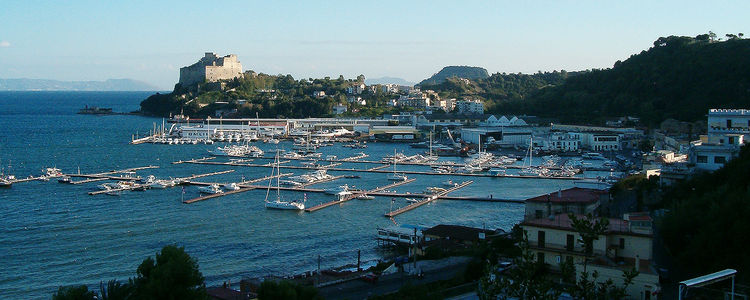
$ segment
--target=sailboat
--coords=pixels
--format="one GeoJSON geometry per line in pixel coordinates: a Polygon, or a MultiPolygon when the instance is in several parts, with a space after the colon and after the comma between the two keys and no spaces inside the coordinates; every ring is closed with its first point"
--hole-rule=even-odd
{"type": "Polygon", "coordinates": [[[543,167],[534,167],[533,164],[533,136],[530,140],[528,160],[529,164],[527,167],[524,162],[524,168],[517,173],[521,176],[543,176],[547,171],[547,169],[543,167]]]}
{"type": "Polygon", "coordinates": [[[393,165],[393,173],[388,175],[387,179],[391,181],[404,181],[408,179],[406,175],[401,173],[397,173],[396,170],[397,158],[396,154],[396,150],[394,148],[393,165]]]}
{"type": "Polygon", "coordinates": [[[280,196],[280,176],[276,176],[276,186],[277,196],[274,201],[269,201],[269,196],[271,191],[274,173],[276,173],[276,175],[280,175],[279,160],[279,152],[277,151],[275,158],[274,166],[275,166],[272,170],[271,178],[269,179],[269,183],[265,200],[265,207],[269,209],[294,210],[305,210],[306,194],[302,201],[283,201],[280,196]]]}

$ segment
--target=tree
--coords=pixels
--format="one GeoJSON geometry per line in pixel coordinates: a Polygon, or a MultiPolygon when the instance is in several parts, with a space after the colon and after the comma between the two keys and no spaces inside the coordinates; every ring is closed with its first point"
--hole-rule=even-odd
{"type": "Polygon", "coordinates": [[[199,270],[197,262],[185,252],[183,247],[178,247],[173,245],[169,245],[162,248],[161,252],[156,254],[155,258],[149,257],[144,260],[137,269],[137,277],[131,281],[135,286],[135,298],[140,299],[207,299],[206,289],[203,276],[199,270]]]}
{"type": "Polygon", "coordinates": [[[106,285],[102,282],[100,282],[100,286],[101,300],[121,300],[132,299],[132,295],[134,290],[134,286],[130,283],[121,284],[121,283],[114,279],[109,281],[108,281],[106,285]]]}
{"type": "Polygon", "coordinates": [[[584,246],[584,251],[586,258],[584,261],[584,272],[586,269],[587,261],[593,254],[593,242],[599,239],[599,236],[603,234],[608,229],[609,223],[609,219],[605,218],[595,219],[590,212],[582,218],[577,217],[570,212],[569,217],[571,221],[571,225],[576,232],[578,232],[581,237],[581,241],[584,246]]]}
{"type": "Polygon", "coordinates": [[[57,291],[52,297],[53,300],[91,300],[96,299],[96,295],[93,291],[89,291],[85,285],[81,285],[79,286],[68,286],[66,287],[60,286],[57,291]]]}
{"type": "Polygon", "coordinates": [[[497,266],[491,267],[487,274],[480,279],[479,288],[479,294],[481,299],[495,299],[499,297],[516,297],[520,299],[557,299],[560,293],[554,288],[554,284],[548,275],[547,265],[540,261],[536,260],[534,253],[529,250],[527,238],[524,236],[523,240],[519,244],[522,254],[514,259],[515,266],[501,274],[496,273],[497,266]]]}
{"type": "Polygon", "coordinates": [[[594,271],[591,275],[591,279],[589,279],[589,273],[585,272],[581,273],[580,278],[576,285],[569,289],[568,292],[576,299],[599,300],[614,300],[623,299],[627,296],[626,291],[627,287],[632,284],[633,279],[640,273],[637,270],[633,269],[629,271],[623,271],[623,286],[616,286],[611,279],[601,282],[597,282],[599,275],[597,271],[594,271]]]}

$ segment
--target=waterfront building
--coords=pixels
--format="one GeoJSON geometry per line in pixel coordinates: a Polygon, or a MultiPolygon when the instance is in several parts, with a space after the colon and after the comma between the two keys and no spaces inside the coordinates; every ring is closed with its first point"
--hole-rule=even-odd
{"type": "Polygon", "coordinates": [[[180,76],[179,83],[183,86],[190,86],[206,82],[215,82],[219,80],[233,79],[242,76],[242,67],[240,62],[235,54],[231,54],[226,56],[220,57],[212,52],[206,52],[204,57],[192,65],[180,68],[180,76]]]}
{"type": "Polygon", "coordinates": [[[528,126],[527,122],[515,116],[514,116],[509,119],[505,116],[501,116],[498,118],[494,115],[489,115],[485,121],[480,123],[480,126],[495,127],[524,126],[528,126]]]}
{"type": "Polygon", "coordinates": [[[528,127],[512,127],[504,128],[481,127],[477,128],[461,128],[460,131],[462,140],[471,144],[478,144],[481,138],[482,143],[488,143],[490,139],[495,140],[491,143],[504,147],[528,146],[530,140],[532,136],[532,130],[528,127]]]}
{"type": "Polygon", "coordinates": [[[581,143],[581,137],[580,133],[572,132],[563,133],[555,132],[550,135],[549,143],[546,150],[552,151],[571,152],[575,152],[579,151],[581,143]]]}
{"type": "Polygon", "coordinates": [[[528,240],[530,251],[535,253],[536,260],[549,265],[552,270],[560,270],[561,263],[569,261],[575,265],[577,279],[583,271],[592,274],[595,270],[600,275],[595,281],[600,282],[611,280],[616,285],[623,285],[623,272],[635,268],[639,271],[639,275],[635,277],[632,283],[626,290],[627,295],[633,299],[656,299],[655,293],[659,291],[659,277],[652,263],[652,242],[653,238],[652,221],[649,215],[644,213],[625,214],[622,219],[618,218],[609,218],[609,225],[605,232],[592,242],[591,256],[587,255],[579,233],[574,229],[568,214],[563,213],[552,216],[540,218],[525,218],[521,225],[528,240]]]}
{"type": "Polygon", "coordinates": [[[697,169],[705,171],[713,171],[723,167],[725,163],[736,157],[739,153],[740,147],[749,141],[750,135],[750,110],[744,109],[709,109],[707,135],[705,139],[697,143],[690,149],[689,154],[690,163],[694,165],[697,169]]]}

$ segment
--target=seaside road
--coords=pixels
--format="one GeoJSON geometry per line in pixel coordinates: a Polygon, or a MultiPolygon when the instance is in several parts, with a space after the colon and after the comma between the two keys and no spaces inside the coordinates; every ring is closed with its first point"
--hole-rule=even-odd
{"type": "Polygon", "coordinates": [[[396,292],[403,286],[409,283],[416,285],[424,284],[436,281],[447,280],[464,271],[465,261],[463,261],[454,265],[441,268],[436,270],[424,271],[424,278],[418,279],[405,273],[398,273],[381,276],[377,283],[370,283],[360,280],[355,280],[321,288],[319,290],[321,295],[326,299],[367,299],[368,297],[396,292]]]}

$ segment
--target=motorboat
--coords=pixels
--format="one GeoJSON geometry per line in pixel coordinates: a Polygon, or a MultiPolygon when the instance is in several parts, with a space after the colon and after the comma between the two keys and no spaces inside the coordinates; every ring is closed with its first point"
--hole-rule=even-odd
{"type": "Polygon", "coordinates": [[[376,199],[374,198],[376,197],[365,194],[360,194],[355,198],[362,200],[371,200],[376,199]]]}
{"type": "Polygon", "coordinates": [[[413,198],[405,198],[406,201],[411,203],[415,203],[420,202],[420,200],[413,198]]]}
{"type": "Polygon", "coordinates": [[[59,184],[60,183],[68,183],[68,184],[72,183],[72,179],[68,176],[63,176],[58,179],[59,184]]]}
{"type": "Polygon", "coordinates": [[[444,186],[449,187],[453,187],[459,184],[457,183],[456,183],[451,180],[447,180],[440,183],[444,186]]]}
{"type": "Polygon", "coordinates": [[[199,188],[199,192],[205,194],[218,194],[223,193],[223,189],[222,191],[218,184],[210,184],[212,185],[201,187],[199,188]]]}
{"type": "Polygon", "coordinates": [[[56,168],[46,168],[42,171],[44,171],[44,175],[48,178],[52,178],[64,176],[60,169],[56,168]]]}
{"type": "Polygon", "coordinates": [[[348,185],[341,185],[341,186],[325,189],[325,193],[327,194],[334,195],[342,194],[340,193],[346,192],[350,194],[348,185]]]}
{"type": "Polygon", "coordinates": [[[504,168],[491,168],[488,172],[489,175],[494,176],[502,176],[506,175],[506,169],[504,168]]]}
{"type": "Polygon", "coordinates": [[[154,175],[150,175],[145,178],[142,178],[140,181],[141,183],[146,184],[153,184],[156,180],[155,176],[154,175]]]}
{"type": "Polygon", "coordinates": [[[387,179],[391,181],[404,181],[408,180],[408,178],[405,174],[399,173],[392,173],[387,176],[387,179]]]}
{"type": "Polygon", "coordinates": [[[233,183],[224,184],[223,187],[228,190],[232,191],[239,190],[240,188],[237,184],[232,182],[233,183]]]}
{"type": "Polygon", "coordinates": [[[171,187],[174,187],[176,184],[176,182],[172,180],[156,180],[155,182],[151,184],[151,187],[159,189],[163,189],[171,187]]]}

